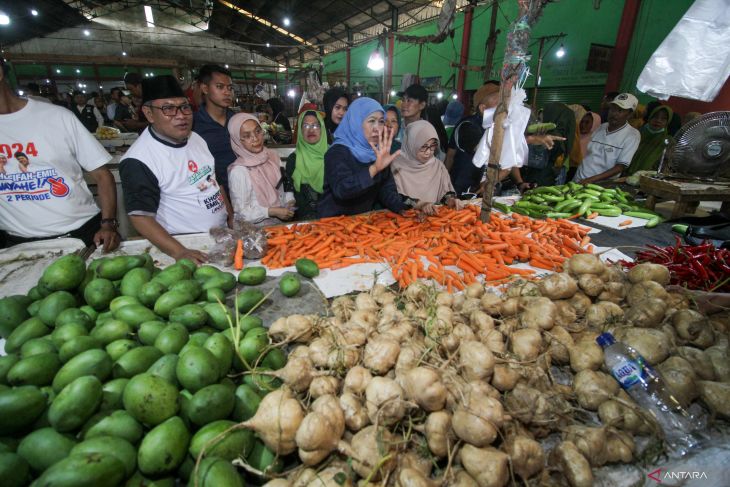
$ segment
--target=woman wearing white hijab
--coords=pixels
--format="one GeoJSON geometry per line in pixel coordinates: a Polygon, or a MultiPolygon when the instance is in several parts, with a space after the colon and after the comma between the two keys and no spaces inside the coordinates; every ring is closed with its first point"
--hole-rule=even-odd
{"type": "MultiPolygon", "coordinates": [[[[448,171],[442,162],[436,158],[439,148],[438,134],[432,124],[425,120],[420,120],[409,123],[406,128],[400,155],[393,161],[391,166],[393,174],[399,193],[420,202],[447,204],[450,208],[461,208],[461,202],[457,198],[448,171]]],[[[433,208],[424,208],[425,212],[433,213],[433,208]]]]}

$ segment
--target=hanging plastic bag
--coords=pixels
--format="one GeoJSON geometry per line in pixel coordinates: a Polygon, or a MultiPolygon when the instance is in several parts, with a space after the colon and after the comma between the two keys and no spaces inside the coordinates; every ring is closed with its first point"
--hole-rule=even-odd
{"type": "Polygon", "coordinates": [[[674,96],[707,102],[713,101],[730,75],[730,0],[696,0],[651,57],[637,80],[637,89],[661,100],[674,96]]]}
{"type": "MultiPolygon", "coordinates": [[[[521,167],[527,162],[528,148],[524,133],[529,121],[531,110],[522,104],[526,97],[524,90],[513,88],[504,129],[504,138],[499,163],[501,169],[507,169],[513,167],[521,167]]],[[[483,117],[483,126],[485,132],[480,141],[472,161],[476,167],[483,167],[489,162],[493,133],[495,108],[485,110],[483,117]]]]}

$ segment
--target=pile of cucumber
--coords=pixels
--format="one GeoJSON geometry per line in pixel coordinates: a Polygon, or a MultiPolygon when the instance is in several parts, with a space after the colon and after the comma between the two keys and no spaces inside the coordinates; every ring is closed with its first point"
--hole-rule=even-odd
{"type": "Polygon", "coordinates": [[[662,220],[660,215],[636,203],[630,194],[618,188],[606,188],[593,184],[583,185],[569,181],[567,184],[555,186],[543,186],[532,189],[524,193],[523,197],[512,206],[495,203],[493,206],[506,213],[514,212],[536,218],[566,218],[576,215],[586,217],[594,213],[602,216],[613,217],[625,216],[639,218],[648,220],[645,228],[653,228],[662,220]]]}
{"type": "MultiPolygon", "coordinates": [[[[206,487],[240,487],[246,480],[230,461],[242,457],[258,471],[281,469],[281,462],[251,431],[229,428],[254,416],[261,398],[281,382],[265,372],[283,367],[288,359],[281,349],[272,347],[261,319],[255,315],[255,306],[266,297],[257,287],[266,279],[266,268],[249,266],[237,276],[210,266],[198,266],[184,259],[164,269],[156,268],[149,254],[98,259],[87,266],[78,255],[63,256],[47,267],[37,286],[27,294],[0,298],[0,337],[5,338],[5,355],[0,356],[0,485],[7,487],[34,485],[75,486],[81,485],[172,486],[184,483],[206,487]],[[226,295],[239,283],[247,288],[236,295],[234,308],[224,305],[226,295]],[[195,461],[205,446],[206,454],[193,477],[195,461]]],[[[299,278],[293,274],[281,280],[280,289],[284,296],[295,296],[299,290],[299,278]]],[[[315,263],[305,261],[298,266],[308,275],[319,273],[315,263]]]]}

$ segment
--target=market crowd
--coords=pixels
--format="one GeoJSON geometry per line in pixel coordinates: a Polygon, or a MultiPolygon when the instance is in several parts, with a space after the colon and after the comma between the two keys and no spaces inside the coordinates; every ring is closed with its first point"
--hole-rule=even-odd
{"type": "MultiPolygon", "coordinates": [[[[118,245],[115,183],[106,165],[112,158],[91,134],[104,126],[141,134],[121,160],[119,168],[126,210],[138,233],[170,256],[204,262],[208,257],[200,251],[184,247],[174,236],[232,224],[235,218],[260,226],[385,209],[398,213],[411,209],[430,215],[440,203],[457,209],[484,189],[486,165],[477,163],[480,143],[488,147],[495,109],[500,101],[500,83],[489,80],[474,93],[468,108],[457,100],[429,104],[429,91],[415,83],[400,93],[398,103],[383,105],[369,97],[353,97],[337,86],[326,92],[322,100],[309,100],[291,120],[278,97],[260,102],[253,113],[232,110],[235,94],[231,73],[221,66],[205,65],[198,72],[195,91],[184,91],[173,76],[142,77],[128,72],[121,87],[112,89],[108,99],[98,94],[71,93],[62,100],[42,98],[37,85],[29,85],[26,97],[16,96],[7,80],[9,68],[4,63],[0,80],[0,145],[14,148],[9,153],[0,151],[0,225],[2,246],[67,235],[112,250],[118,245]],[[270,142],[295,143],[295,150],[283,161],[270,142]],[[84,182],[83,173],[89,172],[98,185],[98,206],[84,182]],[[36,130],[40,119],[46,124],[43,131],[36,130]]],[[[530,116],[530,122],[542,122],[541,130],[516,134],[514,156],[500,158],[499,191],[516,191],[573,180],[580,183],[595,183],[645,170],[656,170],[670,141],[683,122],[669,107],[655,101],[642,108],[630,93],[607,93],[597,110],[578,104],[549,103],[530,116]]]]}

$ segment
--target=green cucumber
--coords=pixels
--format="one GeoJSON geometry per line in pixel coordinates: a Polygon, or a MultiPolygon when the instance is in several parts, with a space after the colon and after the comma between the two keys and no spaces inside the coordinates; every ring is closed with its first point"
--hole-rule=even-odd
{"type": "Polygon", "coordinates": [[[601,191],[590,189],[592,188],[585,188],[583,189],[583,193],[587,193],[588,194],[599,198],[602,193],[601,191]]]}
{"type": "Polygon", "coordinates": [[[505,204],[504,204],[497,202],[493,202],[492,205],[495,208],[506,214],[510,214],[512,211],[511,207],[505,204]]]}
{"type": "Polygon", "coordinates": [[[589,214],[589,209],[592,202],[590,200],[586,199],[580,206],[577,212],[577,214],[581,215],[586,216],[589,214]]]}
{"type": "Polygon", "coordinates": [[[620,208],[614,207],[612,208],[592,208],[592,210],[602,216],[613,217],[617,217],[622,215],[622,212],[620,208]]]}
{"type": "Polygon", "coordinates": [[[584,186],[588,189],[594,190],[599,192],[603,192],[606,188],[603,187],[599,185],[589,183],[584,186]]]}
{"type": "Polygon", "coordinates": [[[562,201],[566,198],[562,194],[558,196],[550,194],[545,194],[544,193],[543,198],[549,202],[553,202],[553,203],[562,201]]]}
{"type": "Polygon", "coordinates": [[[651,213],[645,212],[635,211],[631,210],[633,211],[625,211],[623,214],[626,216],[644,219],[649,220],[651,220],[655,218],[659,218],[659,215],[658,215],[651,213]]]}
{"type": "Polygon", "coordinates": [[[543,133],[548,131],[553,130],[557,127],[555,123],[549,122],[543,123],[536,123],[532,124],[527,127],[526,132],[529,134],[539,133],[543,133]]]}
{"type": "Polygon", "coordinates": [[[653,228],[657,226],[660,222],[660,217],[656,216],[647,221],[645,228],[653,228]]]}
{"type": "Polygon", "coordinates": [[[617,206],[606,203],[600,203],[595,202],[591,203],[590,208],[591,210],[604,209],[617,209],[621,210],[617,206]]]}
{"type": "Polygon", "coordinates": [[[672,231],[681,235],[685,235],[687,233],[688,229],[689,226],[685,224],[676,224],[672,226],[672,231]]]}
{"type": "Polygon", "coordinates": [[[568,218],[572,216],[573,216],[573,214],[568,212],[550,212],[546,214],[547,219],[548,218],[558,219],[561,218],[568,218]]]}

